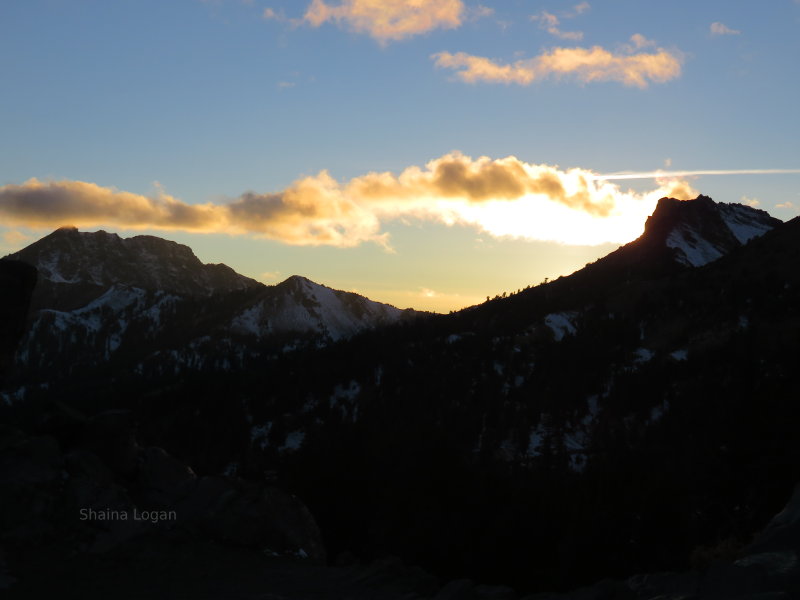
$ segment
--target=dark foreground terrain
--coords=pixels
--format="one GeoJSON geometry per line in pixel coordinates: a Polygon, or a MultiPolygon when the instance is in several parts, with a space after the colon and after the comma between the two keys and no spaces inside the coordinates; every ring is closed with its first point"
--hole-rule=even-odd
{"type": "Polygon", "coordinates": [[[503,296],[452,315],[407,314],[294,277],[269,290],[218,266],[202,266],[187,248],[152,238],[127,245],[114,236],[60,231],[22,251],[33,267],[0,260],[2,288],[0,446],[0,584],[10,597],[365,598],[515,598],[634,599],[799,598],[800,496],[791,494],[800,478],[800,379],[800,220],[781,223],[763,212],[702,198],[689,202],[662,199],[641,238],[570,276],[503,296]],[[175,515],[155,523],[79,518],[86,509],[175,515]],[[137,248],[145,242],[148,260],[140,261],[137,248]]]}

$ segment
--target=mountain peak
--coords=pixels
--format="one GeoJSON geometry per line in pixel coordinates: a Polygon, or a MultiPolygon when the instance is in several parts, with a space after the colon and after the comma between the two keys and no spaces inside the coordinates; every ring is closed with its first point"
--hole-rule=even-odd
{"type": "Polygon", "coordinates": [[[652,243],[672,249],[674,261],[689,266],[702,266],[717,259],[753,238],[764,234],[782,222],[764,211],[740,204],[715,203],[709,196],[700,195],[696,199],[685,201],[665,197],[660,200],[654,212],[647,220],[643,237],[652,243]]]}
{"type": "Polygon", "coordinates": [[[253,280],[240,275],[225,265],[204,265],[188,246],[153,236],[139,236],[123,239],[117,234],[104,231],[80,232],[76,227],[62,227],[11,256],[38,268],[42,280],[55,284],[76,284],[105,287],[120,283],[145,289],[157,289],[175,293],[193,295],[208,295],[215,292],[256,287],[260,285],[253,280]]]}

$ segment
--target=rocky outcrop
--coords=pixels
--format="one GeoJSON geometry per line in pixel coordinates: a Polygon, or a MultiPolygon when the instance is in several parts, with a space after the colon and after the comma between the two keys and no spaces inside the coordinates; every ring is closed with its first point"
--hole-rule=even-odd
{"type": "Polygon", "coordinates": [[[276,487],[231,477],[198,477],[189,466],[159,447],[142,447],[137,441],[131,415],[125,411],[106,411],[58,432],[58,436],[30,434],[9,426],[0,427],[0,547],[5,551],[5,563],[0,564],[0,580],[10,585],[31,576],[29,568],[44,547],[55,548],[66,555],[100,555],[112,552],[127,552],[145,539],[154,544],[189,546],[206,543],[235,547],[269,556],[302,559],[314,564],[324,563],[326,556],[319,529],[309,511],[296,497],[276,487]]]}

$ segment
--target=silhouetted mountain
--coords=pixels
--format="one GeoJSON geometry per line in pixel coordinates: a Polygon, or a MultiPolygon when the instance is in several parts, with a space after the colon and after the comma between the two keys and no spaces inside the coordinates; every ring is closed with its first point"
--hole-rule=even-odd
{"type": "Polygon", "coordinates": [[[199,369],[226,370],[242,367],[246,359],[254,359],[263,354],[308,344],[317,346],[348,337],[361,330],[398,321],[413,314],[353,293],[337,291],[296,276],[272,287],[240,275],[225,265],[203,265],[188,247],[152,236],[138,236],[126,239],[107,232],[83,233],[73,228],[62,228],[8,257],[37,267],[41,279],[33,295],[34,320],[20,349],[20,370],[40,384],[58,378],[97,376],[99,372],[172,373],[199,369]]]}
{"type": "MultiPolygon", "coordinates": [[[[199,476],[228,474],[258,481],[267,475],[302,498],[318,522],[330,556],[369,560],[392,554],[444,577],[510,584],[524,590],[566,589],[610,577],[625,579],[636,573],[695,569],[694,573],[634,578],[593,588],[569,597],[650,599],[664,594],[717,598],[739,585],[751,598],[762,592],[799,592],[800,569],[789,555],[800,547],[783,520],[767,530],[780,545],[748,545],[786,501],[800,477],[800,445],[796,433],[800,382],[795,375],[800,335],[800,218],[784,224],[746,206],[718,204],[702,197],[690,202],[662,199],[640,238],[574,274],[449,315],[403,320],[336,340],[337,332],[352,326],[351,318],[381,319],[381,309],[297,277],[266,290],[244,290],[205,298],[169,314],[177,337],[223,324],[229,343],[224,352],[181,341],[192,369],[174,371],[175,356],[158,350],[133,370],[95,371],[91,381],[73,375],[7,408],[19,421],[32,420],[58,432],[71,410],[131,409],[142,444],[157,446],[191,465],[199,476]],[[279,332],[276,323],[312,325],[305,343],[279,332]],[[228,370],[196,368],[197,355],[211,365],[228,359],[228,370]],[[239,346],[237,337],[274,340],[261,346],[239,346]]],[[[484,597],[464,583],[448,587],[451,597],[484,597]]],[[[44,328],[38,334],[64,339],[58,329],[44,328]]],[[[133,348],[144,347],[139,338],[125,338],[133,348]]]]}
{"type": "Polygon", "coordinates": [[[216,293],[257,288],[262,285],[254,280],[240,275],[224,264],[210,265],[202,264],[187,246],[152,236],[140,236],[124,239],[115,234],[102,231],[83,233],[72,227],[63,227],[9,257],[36,266],[40,273],[40,282],[35,295],[34,306],[68,310],[76,308],[97,297],[114,285],[164,292],[186,296],[206,296],[216,293]]]}

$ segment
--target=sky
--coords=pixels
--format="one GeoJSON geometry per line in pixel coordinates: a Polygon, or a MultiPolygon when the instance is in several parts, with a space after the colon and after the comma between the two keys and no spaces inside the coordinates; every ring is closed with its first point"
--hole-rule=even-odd
{"type": "Polygon", "coordinates": [[[243,274],[273,285],[294,274],[398,306],[448,312],[574,271],[640,235],[646,219],[661,196],[689,199],[702,192],[717,201],[747,203],[786,221],[800,214],[800,76],[800,0],[718,0],[658,2],[647,0],[169,0],[30,0],[0,3],[0,255],[16,251],[64,224],[131,235],[157,235],[189,245],[203,262],[224,262],[243,274]]]}

